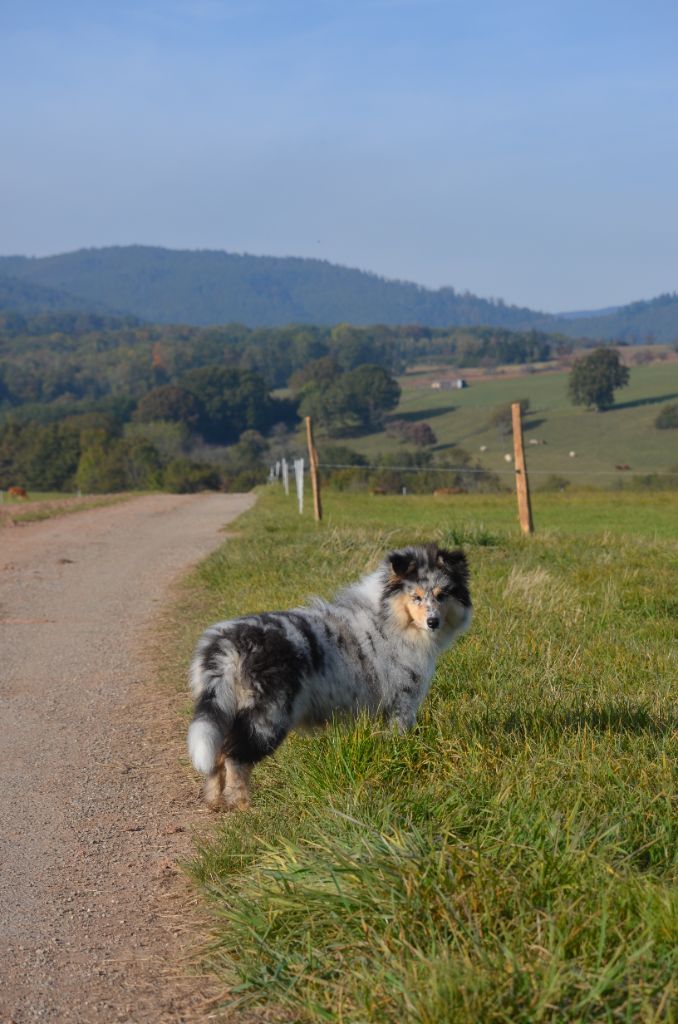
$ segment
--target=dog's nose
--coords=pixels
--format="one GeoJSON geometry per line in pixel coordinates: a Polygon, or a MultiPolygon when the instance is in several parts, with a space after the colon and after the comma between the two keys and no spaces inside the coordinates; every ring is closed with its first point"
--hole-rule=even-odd
{"type": "Polygon", "coordinates": [[[432,630],[436,630],[439,626],[439,618],[436,616],[431,616],[427,618],[427,626],[432,630]]]}

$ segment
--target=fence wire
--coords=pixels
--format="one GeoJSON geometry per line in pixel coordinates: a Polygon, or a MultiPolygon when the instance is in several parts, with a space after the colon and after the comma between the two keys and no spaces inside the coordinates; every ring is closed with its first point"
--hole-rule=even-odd
{"type": "MultiPolygon", "coordinates": [[[[492,474],[497,475],[502,474],[514,476],[516,471],[514,467],[507,466],[496,469],[482,468],[475,468],[463,466],[443,466],[437,465],[413,467],[409,466],[385,465],[366,465],[319,463],[319,469],[351,469],[356,471],[375,472],[391,471],[417,473],[429,473],[434,472],[476,474],[485,475],[492,474]]],[[[558,469],[540,470],[528,469],[529,476],[539,475],[552,476],[558,474],[569,475],[592,476],[608,475],[617,476],[630,473],[634,475],[678,477],[678,470],[671,470],[665,471],[646,469],[614,470],[576,470],[568,466],[558,469]]]]}

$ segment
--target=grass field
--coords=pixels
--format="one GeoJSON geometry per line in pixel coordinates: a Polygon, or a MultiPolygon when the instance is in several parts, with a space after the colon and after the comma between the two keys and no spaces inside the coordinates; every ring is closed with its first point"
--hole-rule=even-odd
{"type": "Polygon", "coordinates": [[[513,500],[503,496],[447,499],[327,496],[327,521],[318,529],[275,489],[237,524],[242,533],[198,568],[179,613],[184,661],[192,641],[210,620],[301,602],[310,590],[326,595],[376,562],[390,546],[430,538],[467,548],[476,614],[471,632],[442,660],[415,730],[402,738],[365,721],[292,738],[255,773],[254,810],[221,818],[210,841],[201,843],[191,870],[214,922],[203,958],[229,989],[231,1003],[272,1008],[279,1020],[435,1024],[492,1022],[675,1021],[678,962],[678,835],[676,765],[678,495],[540,495],[534,504],[539,533],[525,540],[518,533],[513,500]]]}
{"type": "MultiPolygon", "coordinates": [[[[438,440],[438,452],[442,455],[454,444],[465,448],[487,468],[511,478],[503,458],[504,453],[513,451],[511,439],[503,438],[497,428],[488,427],[488,416],[497,405],[526,397],[530,399],[531,409],[526,421],[525,438],[543,440],[547,444],[527,447],[529,469],[536,485],[551,473],[571,478],[572,482],[609,486],[617,479],[628,479],[631,473],[614,470],[617,464],[627,464],[638,474],[670,470],[678,465],[678,432],[654,428],[654,420],[662,405],[678,400],[678,361],[632,368],[629,386],[616,392],[617,406],[603,414],[572,406],[567,396],[567,373],[532,374],[517,378],[489,378],[473,382],[470,388],[459,391],[437,391],[426,388],[404,388],[400,405],[392,416],[430,422],[438,440]],[[487,445],[487,453],[479,452],[482,445],[487,445]],[[576,458],[570,458],[569,451],[576,451],[576,458]]],[[[368,456],[403,450],[398,442],[382,433],[350,440],[351,447],[368,456]]]]}

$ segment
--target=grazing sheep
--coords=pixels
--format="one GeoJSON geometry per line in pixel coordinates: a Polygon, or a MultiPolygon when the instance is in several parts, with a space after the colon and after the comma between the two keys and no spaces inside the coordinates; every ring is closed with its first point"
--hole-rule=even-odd
{"type": "Polygon", "coordinates": [[[507,453],[503,456],[505,462],[509,463],[513,461],[513,458],[511,454],[507,453]]]}
{"type": "Polygon", "coordinates": [[[575,458],[577,454],[575,451],[570,451],[569,453],[569,457],[571,458],[575,458]]]}

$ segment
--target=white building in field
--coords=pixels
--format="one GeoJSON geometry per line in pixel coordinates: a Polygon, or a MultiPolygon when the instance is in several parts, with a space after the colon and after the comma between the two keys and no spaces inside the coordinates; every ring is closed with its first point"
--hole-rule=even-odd
{"type": "Polygon", "coordinates": [[[462,389],[468,387],[467,381],[463,378],[454,379],[436,380],[431,383],[431,388],[438,390],[445,390],[462,389]]]}

